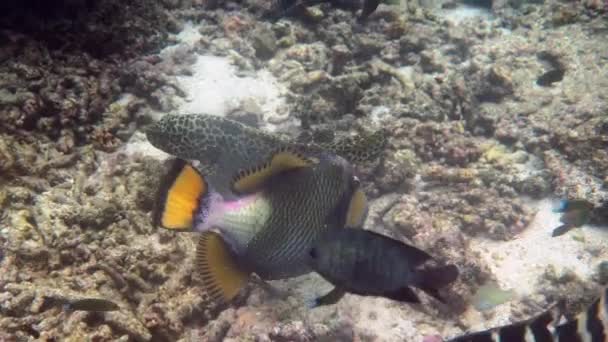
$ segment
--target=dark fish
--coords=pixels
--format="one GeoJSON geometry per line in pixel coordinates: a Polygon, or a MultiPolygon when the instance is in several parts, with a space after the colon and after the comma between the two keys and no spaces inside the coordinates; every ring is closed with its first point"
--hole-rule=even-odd
{"type": "Polygon", "coordinates": [[[64,303],[64,307],[69,310],[82,311],[114,311],[120,309],[120,307],[112,301],[100,298],[82,298],[84,299],[69,300],[64,303]]]}
{"type": "Polygon", "coordinates": [[[558,82],[562,80],[565,74],[565,70],[563,69],[553,69],[548,71],[547,71],[537,78],[537,82],[536,80],[537,85],[541,86],[546,87],[552,86],[553,83],[558,82]]]}
{"type": "Polygon", "coordinates": [[[574,228],[579,227],[589,222],[594,206],[591,202],[584,200],[561,200],[559,207],[553,211],[562,213],[560,220],[563,224],[553,230],[552,237],[561,236],[574,228]]]}
{"type": "Polygon", "coordinates": [[[359,18],[360,21],[366,19],[371,13],[375,12],[381,1],[379,0],[363,0],[363,5],[362,12],[359,18]]]}
{"type": "Polygon", "coordinates": [[[563,310],[563,301],[557,304],[547,311],[532,319],[461,336],[447,341],[450,342],[533,342],[547,342],[551,341],[562,342],[603,342],[608,341],[608,306],[606,300],[608,293],[608,288],[604,288],[601,296],[597,299],[583,312],[571,320],[559,325],[563,310]]]}
{"type": "Polygon", "coordinates": [[[316,300],[316,305],[322,305],[334,303],[346,292],[367,296],[380,296],[399,301],[414,303],[420,302],[418,296],[412,291],[411,286],[416,287],[443,302],[442,298],[437,290],[456,280],[459,272],[455,265],[432,267],[423,264],[432,259],[430,255],[419,249],[401,242],[373,232],[360,229],[331,229],[321,236],[310,251],[312,269],[336,287],[333,291],[316,300]]]}

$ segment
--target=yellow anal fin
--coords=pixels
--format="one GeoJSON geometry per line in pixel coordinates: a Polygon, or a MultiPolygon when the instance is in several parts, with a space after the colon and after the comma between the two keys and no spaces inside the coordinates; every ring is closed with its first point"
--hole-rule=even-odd
{"type": "Polygon", "coordinates": [[[316,162],[290,148],[286,147],[274,153],[268,162],[263,163],[265,164],[258,165],[248,169],[241,170],[235,177],[232,184],[232,190],[238,194],[250,193],[260,189],[269,178],[282,172],[299,168],[312,166],[316,162]]]}
{"type": "Polygon", "coordinates": [[[350,200],[349,206],[348,208],[346,222],[345,226],[354,228],[362,226],[366,217],[368,208],[367,201],[366,197],[364,193],[361,189],[357,189],[353,194],[350,200]]]}
{"type": "Polygon", "coordinates": [[[237,264],[229,248],[221,236],[215,232],[207,231],[201,234],[198,244],[196,255],[196,268],[201,280],[203,289],[214,303],[225,302],[230,302],[246,284],[250,274],[241,269],[237,264]]]}
{"type": "Polygon", "coordinates": [[[159,189],[154,216],[154,224],[161,227],[172,230],[187,231],[193,228],[194,217],[202,201],[206,200],[208,190],[208,186],[203,177],[200,173],[184,160],[180,159],[175,159],[171,168],[164,178],[159,189]]]}

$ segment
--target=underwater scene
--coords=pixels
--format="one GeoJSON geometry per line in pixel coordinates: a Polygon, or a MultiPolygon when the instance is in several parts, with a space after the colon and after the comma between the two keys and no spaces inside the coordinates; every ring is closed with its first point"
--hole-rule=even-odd
{"type": "Polygon", "coordinates": [[[0,5],[0,341],[232,341],[481,342],[608,341],[608,0],[1,0],[0,5]]]}

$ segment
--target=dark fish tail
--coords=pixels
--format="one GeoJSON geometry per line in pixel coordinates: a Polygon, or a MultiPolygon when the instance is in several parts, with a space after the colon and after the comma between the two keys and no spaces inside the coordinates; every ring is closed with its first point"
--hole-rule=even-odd
{"type": "Polygon", "coordinates": [[[458,268],[454,265],[447,265],[433,268],[429,268],[418,271],[419,282],[417,287],[442,302],[445,302],[437,290],[448,285],[456,280],[459,274],[458,268]]]}
{"type": "Polygon", "coordinates": [[[363,21],[364,20],[372,13],[376,10],[379,5],[381,1],[379,0],[364,0],[362,12],[360,16],[359,21],[363,21]]]}
{"type": "Polygon", "coordinates": [[[555,237],[563,235],[574,228],[575,228],[575,226],[568,224],[562,224],[553,230],[552,235],[552,237],[555,237]]]}
{"type": "Polygon", "coordinates": [[[390,299],[407,303],[420,303],[419,297],[416,294],[411,288],[407,286],[392,292],[386,293],[385,292],[384,296],[390,299]]]}

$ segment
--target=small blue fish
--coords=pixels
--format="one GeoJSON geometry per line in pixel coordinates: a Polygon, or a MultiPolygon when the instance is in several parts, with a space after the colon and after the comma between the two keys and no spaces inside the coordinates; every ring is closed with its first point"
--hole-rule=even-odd
{"type": "Polygon", "coordinates": [[[579,227],[589,222],[594,206],[591,202],[584,200],[560,200],[558,206],[552,210],[558,213],[562,213],[560,220],[563,224],[553,230],[552,237],[561,236],[574,228],[579,227]]]}

